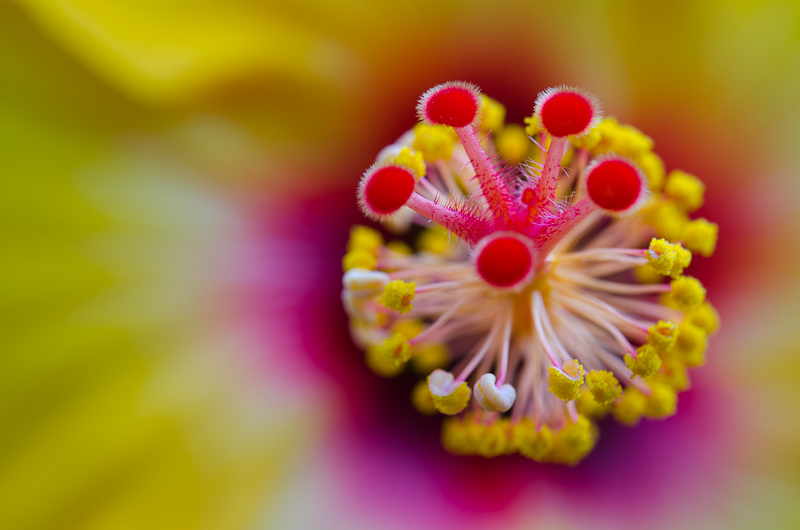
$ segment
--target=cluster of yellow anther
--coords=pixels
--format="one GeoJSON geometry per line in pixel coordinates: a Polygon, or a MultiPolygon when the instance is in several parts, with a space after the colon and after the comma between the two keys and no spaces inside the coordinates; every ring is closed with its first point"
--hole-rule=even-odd
{"type": "Polygon", "coordinates": [[[454,388],[450,394],[442,396],[432,394],[432,398],[436,409],[443,414],[450,415],[454,415],[464,410],[469,402],[471,392],[469,387],[464,381],[454,388]]]}
{"type": "Polygon", "coordinates": [[[679,334],[678,327],[675,323],[666,321],[659,321],[649,328],[647,334],[646,342],[659,353],[665,353],[671,350],[675,344],[679,334]]]}
{"type": "Polygon", "coordinates": [[[565,425],[561,430],[554,432],[545,425],[539,427],[530,419],[524,418],[515,424],[506,419],[487,421],[468,415],[462,418],[454,418],[446,420],[443,425],[442,440],[444,447],[451,453],[465,455],[477,455],[491,457],[507,454],[519,453],[538,462],[550,462],[574,465],[593,449],[597,439],[597,428],[587,417],[580,415],[577,422],[565,425]]]}
{"type": "Polygon", "coordinates": [[[677,394],[675,389],[669,385],[662,382],[653,380],[649,382],[650,394],[645,395],[635,387],[626,387],[622,399],[617,402],[612,410],[612,414],[616,420],[629,425],[636,425],[643,416],[654,418],[664,418],[674,414],[677,406],[677,394]]]}
{"type": "Polygon", "coordinates": [[[684,321],[678,328],[679,334],[675,346],[672,351],[686,366],[698,366],[703,364],[705,359],[705,353],[707,346],[707,338],[708,334],[705,329],[696,325],[689,321],[684,321]]]}
{"type": "Polygon", "coordinates": [[[645,395],[635,387],[626,388],[621,400],[613,407],[612,414],[617,421],[630,425],[636,425],[643,416],[651,418],[664,418],[674,415],[677,407],[677,394],[674,388],[659,381],[650,381],[650,395],[645,395]]]}
{"type": "Polygon", "coordinates": [[[505,123],[506,109],[501,103],[484,94],[481,96],[480,123],[481,130],[485,132],[492,131],[499,131],[504,128],[505,123]]]}
{"type": "Polygon", "coordinates": [[[360,268],[370,270],[374,270],[377,262],[377,254],[383,243],[383,239],[379,232],[366,226],[356,225],[351,230],[350,237],[347,246],[347,252],[343,259],[343,268],[345,272],[354,268],[360,268]]]}
{"type": "Polygon", "coordinates": [[[515,124],[510,124],[503,128],[500,132],[495,134],[497,149],[508,165],[518,165],[526,159],[531,151],[532,144],[524,129],[520,126],[515,124]]]}
{"type": "Polygon", "coordinates": [[[711,256],[715,249],[718,236],[718,224],[707,221],[706,219],[701,218],[694,220],[688,221],[684,226],[681,238],[685,243],[688,248],[705,257],[711,256]]]}
{"type": "Polygon", "coordinates": [[[705,257],[712,255],[716,246],[718,235],[718,225],[703,218],[690,220],[688,214],[694,212],[703,204],[705,187],[698,178],[681,171],[675,170],[670,173],[663,187],[663,193],[652,201],[645,211],[644,220],[654,228],[658,236],[670,241],[682,241],[685,247],[689,250],[705,257]]]}
{"type": "Polygon", "coordinates": [[[378,352],[388,365],[399,366],[404,364],[411,358],[412,352],[411,346],[408,342],[410,337],[400,332],[395,332],[378,347],[378,352]]]}
{"type": "Polygon", "coordinates": [[[411,303],[415,296],[415,282],[407,283],[401,280],[395,280],[390,282],[385,286],[381,301],[386,308],[397,311],[401,314],[409,313],[413,307],[411,303]]]}
{"type": "Polygon", "coordinates": [[[413,172],[418,181],[418,179],[426,175],[426,167],[422,153],[418,151],[414,151],[408,148],[402,148],[400,153],[392,161],[405,166],[414,171],[413,172]]]}
{"type": "Polygon", "coordinates": [[[434,415],[437,411],[434,401],[433,396],[430,392],[427,382],[423,380],[418,382],[413,389],[411,399],[413,406],[421,413],[425,415],[434,415]]]}
{"type": "Polygon", "coordinates": [[[633,374],[646,378],[653,376],[660,368],[662,363],[661,358],[655,348],[648,343],[637,348],[636,357],[626,354],[624,357],[624,361],[633,374]]]}
{"type": "Polygon", "coordinates": [[[612,372],[604,370],[591,370],[586,377],[586,382],[588,386],[596,404],[602,407],[610,404],[622,395],[622,389],[620,384],[612,372]]]}
{"type": "Polygon", "coordinates": [[[689,213],[695,211],[703,204],[705,188],[704,184],[696,177],[679,170],[674,170],[670,174],[664,186],[664,193],[670,197],[682,211],[689,213]]]}
{"type": "Polygon", "coordinates": [[[584,370],[581,364],[576,360],[572,360],[564,363],[561,369],[552,366],[548,367],[549,375],[548,379],[550,392],[560,399],[566,402],[572,401],[580,396],[580,388],[583,383],[584,377],[584,370]]]}
{"type": "Polygon", "coordinates": [[[429,252],[437,254],[446,254],[450,255],[456,253],[458,247],[456,239],[441,229],[426,229],[421,232],[417,240],[417,248],[423,252],[429,252]]]}
{"type": "Polygon", "coordinates": [[[414,141],[412,145],[414,150],[421,153],[424,159],[429,162],[433,162],[440,159],[449,159],[452,155],[453,149],[456,144],[458,138],[452,128],[438,125],[432,126],[420,123],[413,127],[414,137],[414,141]]]}
{"type": "Polygon", "coordinates": [[[676,278],[680,276],[685,268],[689,266],[692,256],[691,252],[683,248],[680,243],[672,244],[664,239],[659,239],[653,238],[650,243],[648,250],[645,251],[645,256],[650,267],[660,274],[676,278]]]}
{"type": "Polygon", "coordinates": [[[670,304],[681,310],[686,311],[694,309],[704,302],[706,294],[706,290],[699,281],[695,278],[687,276],[681,276],[671,282],[671,290],[665,301],[670,304]]]}

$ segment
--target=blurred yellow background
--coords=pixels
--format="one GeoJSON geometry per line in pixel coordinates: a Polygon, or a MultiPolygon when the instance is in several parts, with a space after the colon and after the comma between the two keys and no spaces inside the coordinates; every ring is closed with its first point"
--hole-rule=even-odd
{"type": "MultiPolygon", "coordinates": [[[[212,0],[13,0],[0,3],[0,160],[2,164],[0,300],[0,529],[115,529],[388,528],[586,528],[800,528],[799,334],[800,190],[800,5],[795,1],[368,2],[212,0]],[[385,460],[356,454],[340,468],[329,461],[328,435],[347,441],[352,394],[381,384],[349,370],[347,343],[328,345],[329,357],[320,362],[315,353],[342,319],[335,309],[341,243],[355,218],[354,183],[379,151],[414,123],[414,100],[428,87],[453,78],[473,81],[508,107],[510,121],[522,122],[540,89],[563,83],[586,87],[600,97],[607,112],[651,135],[668,168],[680,167],[701,177],[708,185],[706,216],[721,224],[720,252],[699,269],[724,320],[694,400],[711,395],[715,440],[724,440],[717,467],[727,473],[687,505],[679,494],[659,494],[647,521],[623,520],[582,498],[529,487],[505,508],[476,516],[460,502],[426,503],[415,516],[383,511],[347,489],[385,460]],[[331,312],[310,314],[304,303],[332,293],[331,312]],[[526,498],[549,498],[549,508],[527,509],[526,498]],[[323,335],[309,337],[309,324],[323,335]]],[[[698,478],[660,480],[678,493],[698,478]]],[[[383,456],[403,462],[406,453],[383,456]]]]}

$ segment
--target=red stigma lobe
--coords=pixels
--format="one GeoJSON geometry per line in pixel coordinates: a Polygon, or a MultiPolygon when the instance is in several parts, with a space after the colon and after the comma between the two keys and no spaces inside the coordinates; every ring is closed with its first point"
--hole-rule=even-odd
{"type": "Polygon", "coordinates": [[[423,98],[420,105],[420,112],[425,121],[434,124],[450,126],[455,128],[468,126],[473,123],[480,108],[480,100],[475,90],[459,84],[445,84],[430,90],[423,98]]]}
{"type": "Polygon", "coordinates": [[[600,208],[620,212],[632,207],[641,195],[643,183],[640,175],[636,168],[629,162],[621,159],[609,159],[601,162],[592,169],[586,180],[586,189],[591,200],[600,208]]]}
{"type": "Polygon", "coordinates": [[[588,128],[595,114],[595,110],[589,98],[577,92],[561,91],[553,94],[543,102],[540,112],[542,124],[549,134],[558,137],[581,134],[588,128]]]}
{"type": "Polygon", "coordinates": [[[481,249],[476,262],[477,271],[484,280],[491,285],[498,287],[512,287],[519,283],[527,277],[531,270],[532,264],[532,256],[528,247],[521,241],[514,237],[507,236],[497,238],[490,241],[481,249]]]}
{"type": "Polygon", "coordinates": [[[382,167],[367,175],[363,191],[363,199],[366,206],[375,214],[384,215],[390,214],[398,210],[407,202],[414,190],[415,180],[413,176],[407,169],[395,166],[382,167]]]}

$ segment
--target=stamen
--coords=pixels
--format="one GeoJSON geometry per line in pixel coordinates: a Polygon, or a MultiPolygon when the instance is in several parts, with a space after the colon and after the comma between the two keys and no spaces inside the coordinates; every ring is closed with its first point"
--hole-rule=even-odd
{"type": "Polygon", "coordinates": [[[600,115],[596,99],[578,90],[560,87],[541,94],[526,128],[504,123],[504,107],[466,83],[445,83],[425,92],[417,108],[422,121],[379,154],[378,162],[364,174],[357,193],[363,212],[397,234],[415,223],[426,228],[415,240],[416,255],[407,240],[384,243],[380,233],[365,227],[353,228],[345,257],[342,298],[354,342],[365,350],[366,364],[381,377],[394,377],[410,362],[414,372],[430,376],[411,393],[414,406],[423,413],[461,414],[443,423],[442,443],[449,452],[490,457],[518,452],[537,461],[575,464],[591,450],[597,440],[597,426],[590,420],[611,412],[620,422],[634,424],[643,417],[662,418],[675,413],[676,392],[688,388],[687,368],[704,364],[708,335],[717,330],[719,319],[699,281],[683,275],[694,254],[710,255],[716,244],[718,225],[686,215],[703,203],[703,185],[696,178],[674,170],[666,179],[663,162],[652,150],[654,141],[636,129],[600,115]],[[640,212],[651,190],[656,191],[664,189],[640,212]],[[476,405],[462,414],[474,389],[476,405]],[[673,277],[668,285],[655,273],[673,277]],[[532,158],[518,166],[526,154],[532,158]]]}

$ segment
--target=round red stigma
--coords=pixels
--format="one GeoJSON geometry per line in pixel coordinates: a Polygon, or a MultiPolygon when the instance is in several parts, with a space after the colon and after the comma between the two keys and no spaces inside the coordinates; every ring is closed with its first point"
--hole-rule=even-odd
{"type": "Polygon", "coordinates": [[[459,82],[448,82],[434,87],[425,92],[420,99],[417,107],[419,118],[430,125],[444,125],[454,127],[463,127],[474,124],[481,106],[480,91],[475,87],[467,83],[459,82]]]}
{"type": "Polygon", "coordinates": [[[414,190],[416,181],[410,169],[400,165],[381,165],[370,168],[363,176],[359,189],[359,197],[362,208],[367,215],[376,218],[392,214],[401,208],[407,202],[414,190]]]}
{"type": "Polygon", "coordinates": [[[586,183],[586,189],[590,200],[601,209],[614,213],[625,213],[633,208],[640,200],[646,191],[644,178],[640,170],[633,162],[621,157],[606,157],[599,160],[587,170],[586,183]]]}
{"type": "Polygon", "coordinates": [[[549,134],[555,137],[565,137],[571,135],[581,135],[589,131],[599,119],[598,103],[595,97],[577,90],[564,87],[548,89],[540,94],[536,101],[535,112],[539,117],[542,125],[549,134]]]}
{"type": "Polygon", "coordinates": [[[476,269],[481,278],[491,285],[500,288],[506,288],[517,287],[533,277],[533,258],[531,246],[522,240],[522,236],[512,233],[501,233],[490,236],[479,245],[477,250],[476,269]]]}

